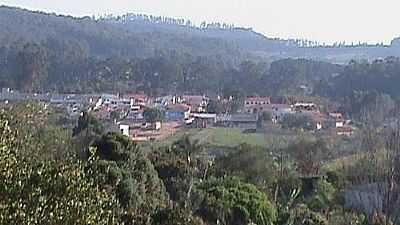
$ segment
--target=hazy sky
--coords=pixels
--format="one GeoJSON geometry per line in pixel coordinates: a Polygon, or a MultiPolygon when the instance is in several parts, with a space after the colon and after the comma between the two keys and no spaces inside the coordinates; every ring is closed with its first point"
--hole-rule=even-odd
{"type": "Polygon", "coordinates": [[[89,15],[98,15],[108,13],[122,14],[127,12],[142,13],[155,15],[179,17],[193,20],[197,23],[204,21],[215,21],[233,23],[239,26],[253,27],[257,31],[270,37],[293,38],[305,38],[330,43],[334,41],[341,41],[352,42],[365,41],[373,43],[382,41],[388,43],[392,38],[400,36],[400,0],[395,0],[0,0],[0,4],[58,13],[78,16],[89,15]]]}

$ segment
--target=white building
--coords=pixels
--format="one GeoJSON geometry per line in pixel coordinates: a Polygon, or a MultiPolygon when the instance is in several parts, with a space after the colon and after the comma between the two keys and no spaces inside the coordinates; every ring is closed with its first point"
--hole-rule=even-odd
{"type": "Polygon", "coordinates": [[[129,138],[129,125],[121,124],[120,123],[119,128],[121,132],[124,136],[128,136],[129,138]]]}

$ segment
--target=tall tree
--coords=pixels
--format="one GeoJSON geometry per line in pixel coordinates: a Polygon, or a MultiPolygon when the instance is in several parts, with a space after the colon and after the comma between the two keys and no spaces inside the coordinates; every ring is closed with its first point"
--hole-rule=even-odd
{"type": "Polygon", "coordinates": [[[31,92],[34,90],[43,90],[48,74],[48,62],[47,53],[44,48],[37,44],[31,44],[29,43],[24,46],[23,50],[19,52],[17,56],[16,61],[18,67],[16,75],[17,88],[27,92],[31,92]]]}

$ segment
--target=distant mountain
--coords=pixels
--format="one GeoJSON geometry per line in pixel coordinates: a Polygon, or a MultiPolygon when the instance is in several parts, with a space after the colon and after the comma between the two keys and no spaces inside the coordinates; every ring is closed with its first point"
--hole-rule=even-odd
{"type": "Polygon", "coordinates": [[[372,59],[390,56],[400,56],[400,40],[395,38],[390,46],[379,45],[333,46],[322,46],[318,43],[304,40],[286,40],[269,38],[248,28],[238,28],[232,25],[218,23],[202,24],[195,27],[192,22],[187,20],[164,17],[130,14],[122,16],[110,16],[98,19],[88,17],[78,18],[40,12],[35,12],[17,8],[2,6],[0,10],[0,46],[8,46],[16,42],[63,42],[81,49],[86,55],[106,58],[111,56],[134,57],[148,57],[163,52],[189,53],[193,55],[206,56],[217,56],[231,59],[238,62],[242,59],[255,58],[266,58],[272,60],[284,58],[306,58],[343,63],[353,59],[372,59]]]}
{"type": "Polygon", "coordinates": [[[34,12],[17,8],[7,7],[0,7],[0,46],[8,46],[16,42],[34,42],[38,43],[51,41],[62,42],[68,42],[69,44],[78,45],[90,55],[104,56],[115,54],[120,54],[130,56],[140,56],[148,54],[151,49],[142,37],[133,35],[125,30],[99,23],[89,18],[75,18],[67,16],[62,16],[54,14],[48,14],[40,12],[34,12]]]}
{"type": "Polygon", "coordinates": [[[254,55],[272,59],[291,58],[305,58],[321,60],[340,63],[346,63],[352,59],[365,59],[372,60],[378,58],[384,58],[390,56],[400,56],[400,39],[395,39],[389,47],[382,44],[371,45],[363,43],[347,45],[343,43],[339,43],[329,46],[324,46],[319,43],[307,40],[293,39],[285,40],[276,38],[272,39],[254,31],[250,28],[239,28],[232,25],[218,23],[202,24],[198,26],[194,26],[192,22],[188,20],[144,15],[126,14],[127,15],[114,17],[110,16],[100,19],[99,21],[121,28],[125,28],[138,35],[145,34],[151,37],[158,36],[157,42],[163,43],[163,46],[168,46],[185,43],[184,40],[194,40],[197,38],[207,38],[220,39],[239,47],[243,51],[254,55]]]}
{"type": "Polygon", "coordinates": [[[145,15],[127,14],[127,15],[115,17],[110,16],[105,18],[100,18],[99,21],[115,25],[121,28],[126,28],[130,31],[136,34],[140,34],[145,33],[150,35],[156,33],[165,35],[169,38],[174,37],[175,39],[169,39],[168,41],[176,42],[182,38],[204,38],[221,39],[234,44],[244,49],[254,51],[271,51],[296,47],[300,47],[300,45],[293,40],[289,40],[271,39],[259,33],[257,33],[250,28],[241,28],[226,24],[214,23],[206,24],[204,21],[200,26],[196,26],[189,20],[150,16],[145,15]]]}
{"type": "MultiPolygon", "coordinates": [[[[129,57],[149,57],[160,51],[172,51],[185,52],[200,55],[214,55],[239,56],[240,52],[238,47],[220,38],[207,37],[203,37],[196,35],[188,37],[179,37],[177,34],[157,32],[135,32],[122,26],[114,26],[103,21],[95,20],[89,17],[79,18],[39,12],[35,12],[17,8],[2,6],[0,9],[0,27],[2,31],[0,34],[0,46],[9,46],[17,42],[34,42],[38,43],[57,42],[66,42],[70,45],[78,46],[86,52],[89,56],[104,57],[116,56],[129,57]]],[[[147,25],[143,23],[142,27],[147,25]]]]}

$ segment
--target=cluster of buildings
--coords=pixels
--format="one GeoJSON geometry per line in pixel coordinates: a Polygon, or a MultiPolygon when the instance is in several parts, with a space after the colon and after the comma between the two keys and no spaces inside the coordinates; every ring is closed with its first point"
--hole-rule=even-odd
{"type": "Polygon", "coordinates": [[[281,122],[289,115],[293,115],[304,116],[308,118],[313,122],[314,130],[330,129],[336,132],[336,134],[341,135],[349,136],[353,135],[354,131],[350,120],[345,120],[342,114],[338,112],[324,113],[320,112],[319,106],[312,102],[296,102],[293,104],[285,104],[281,102],[277,102],[273,103],[270,97],[249,97],[245,99],[243,110],[246,113],[258,114],[259,115],[264,112],[270,113],[272,119],[272,123],[277,123],[281,122]]]}
{"type": "MultiPolygon", "coordinates": [[[[260,125],[260,116],[264,113],[268,113],[272,124],[278,124],[284,120],[287,115],[303,115],[309,117],[314,123],[314,130],[332,129],[339,135],[351,136],[353,133],[353,128],[349,125],[349,121],[345,120],[342,114],[336,112],[327,114],[321,113],[317,104],[310,102],[296,102],[293,104],[286,104],[282,102],[272,101],[270,97],[246,97],[241,108],[235,113],[225,113],[219,114],[206,112],[210,100],[207,96],[199,95],[165,96],[154,98],[141,94],[126,94],[122,95],[106,94],[32,94],[22,93],[8,89],[2,89],[0,96],[0,100],[6,103],[14,101],[33,100],[42,101],[52,105],[65,108],[71,117],[75,116],[79,116],[81,111],[89,111],[101,120],[108,121],[110,129],[120,131],[125,135],[130,136],[134,139],[139,140],[150,140],[157,137],[162,138],[182,126],[196,128],[205,128],[213,126],[234,127],[244,130],[256,130],[260,125]],[[163,121],[152,121],[150,124],[145,118],[145,112],[147,108],[156,109],[163,113],[163,121]]],[[[218,97],[214,101],[221,101],[218,97]]]]}

